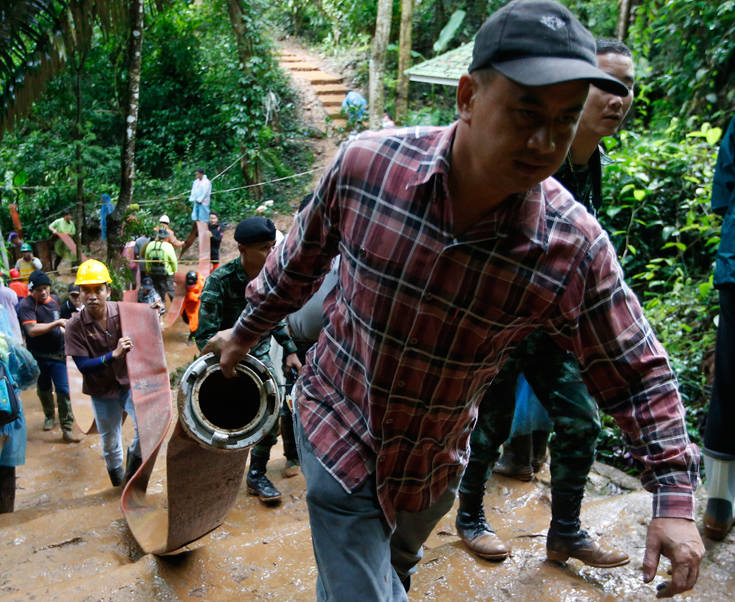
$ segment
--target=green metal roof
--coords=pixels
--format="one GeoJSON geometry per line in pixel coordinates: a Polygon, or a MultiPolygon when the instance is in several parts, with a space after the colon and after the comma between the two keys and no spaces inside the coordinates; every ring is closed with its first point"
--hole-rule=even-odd
{"type": "Polygon", "coordinates": [[[466,73],[471,61],[474,42],[470,42],[455,49],[412,67],[405,72],[409,77],[411,81],[457,86],[461,76],[466,73]]]}

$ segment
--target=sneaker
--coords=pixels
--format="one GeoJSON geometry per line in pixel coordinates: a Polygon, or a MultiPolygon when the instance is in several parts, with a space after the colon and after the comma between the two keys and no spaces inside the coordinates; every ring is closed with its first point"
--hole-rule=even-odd
{"type": "Polygon", "coordinates": [[[55,419],[52,417],[46,417],[43,424],[43,431],[49,431],[53,429],[55,425],[55,419]]]}

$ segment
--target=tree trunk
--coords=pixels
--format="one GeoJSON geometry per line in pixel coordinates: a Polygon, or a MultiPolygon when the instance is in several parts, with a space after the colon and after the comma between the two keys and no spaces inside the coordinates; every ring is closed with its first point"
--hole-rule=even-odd
{"type": "Polygon", "coordinates": [[[369,65],[369,128],[375,130],[380,129],[384,112],[384,94],[383,85],[387,45],[389,40],[392,14],[392,0],[378,0],[378,4],[375,33],[372,44],[369,65]]]}
{"type": "Polygon", "coordinates": [[[140,81],[142,57],[142,44],[144,21],[144,0],[130,0],[130,31],[128,40],[126,61],[128,75],[121,163],[121,178],[120,195],[116,208],[108,217],[108,242],[107,257],[108,263],[115,263],[119,259],[123,245],[120,228],[121,221],[132,199],[134,189],[135,167],[135,142],[138,118],[140,81]]]}
{"type": "Polygon", "coordinates": [[[408,101],[409,79],[404,73],[410,67],[411,61],[413,7],[414,0],[402,0],[401,9],[401,18],[399,40],[398,63],[398,81],[394,120],[396,124],[403,125],[408,111],[408,101]]]}
{"type": "Polygon", "coordinates": [[[628,28],[630,20],[630,16],[633,3],[633,0],[618,0],[619,7],[619,11],[616,31],[618,40],[623,41],[627,38],[628,28]]]}
{"type": "MultiPolygon", "coordinates": [[[[244,15],[243,9],[242,0],[227,0],[228,11],[236,43],[241,68],[246,75],[247,66],[254,53],[252,41],[247,35],[245,23],[243,19],[244,15]]],[[[252,163],[247,159],[245,143],[241,140],[240,144],[241,158],[239,162],[243,179],[247,185],[257,183],[260,179],[261,170],[259,161],[255,158],[252,163]]],[[[262,187],[254,187],[252,191],[253,196],[256,201],[262,198],[262,187]]]]}
{"type": "Polygon", "coordinates": [[[82,110],[81,76],[84,69],[87,53],[87,49],[77,49],[78,59],[75,63],[74,91],[75,99],[75,118],[73,130],[74,143],[76,188],[76,197],[74,217],[77,232],[76,237],[77,253],[76,258],[77,262],[81,262],[83,233],[83,228],[85,221],[83,186],[83,171],[81,149],[83,135],[81,126],[82,110]]]}

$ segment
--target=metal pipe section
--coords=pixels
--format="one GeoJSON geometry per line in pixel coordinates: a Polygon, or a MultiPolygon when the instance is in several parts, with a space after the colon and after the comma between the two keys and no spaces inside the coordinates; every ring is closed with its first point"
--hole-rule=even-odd
{"type": "Polygon", "coordinates": [[[181,379],[177,400],[180,422],[184,429],[196,442],[205,447],[224,452],[243,450],[255,444],[272,429],[279,416],[280,400],[279,388],[274,376],[264,363],[249,355],[236,365],[234,378],[225,379],[220,369],[218,357],[210,353],[195,360],[188,368],[181,379]]]}

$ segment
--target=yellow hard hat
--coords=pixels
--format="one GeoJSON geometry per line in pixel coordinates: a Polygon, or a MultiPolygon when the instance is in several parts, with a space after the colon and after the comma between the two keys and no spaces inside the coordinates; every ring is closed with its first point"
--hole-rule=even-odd
{"type": "Polygon", "coordinates": [[[107,268],[104,263],[94,259],[90,259],[83,262],[78,269],[76,279],[74,284],[82,286],[82,285],[105,284],[111,283],[111,279],[107,268]]]}

